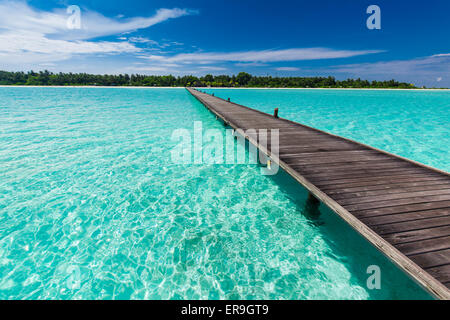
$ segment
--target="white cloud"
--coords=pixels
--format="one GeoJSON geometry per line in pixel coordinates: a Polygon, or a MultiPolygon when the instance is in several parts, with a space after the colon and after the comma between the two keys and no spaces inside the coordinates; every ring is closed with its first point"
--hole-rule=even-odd
{"type": "Polygon", "coordinates": [[[50,12],[46,11],[41,11],[31,7],[26,2],[18,1],[5,0],[0,2],[0,28],[11,31],[20,30],[27,30],[53,36],[60,39],[89,39],[123,33],[146,28],[168,20],[196,13],[195,11],[177,8],[171,9],[159,9],[153,16],[147,17],[137,17],[119,20],[106,17],[99,13],[88,10],[81,10],[81,29],[77,30],[71,30],[67,28],[67,20],[69,16],[65,9],[56,9],[50,12]]]}
{"type": "Polygon", "coordinates": [[[47,67],[52,67],[57,65],[53,63],[43,63],[41,64],[40,65],[40,66],[47,67]]]}
{"type": "Polygon", "coordinates": [[[443,54],[436,54],[430,57],[450,57],[450,53],[447,53],[443,54]]]}
{"type": "Polygon", "coordinates": [[[349,73],[353,73],[375,75],[379,75],[388,74],[393,76],[398,75],[404,75],[418,73],[425,75],[426,74],[434,74],[438,72],[450,73],[450,54],[440,54],[408,60],[399,60],[383,62],[369,63],[358,64],[340,65],[333,68],[334,71],[349,73]]]}
{"type": "Polygon", "coordinates": [[[20,31],[20,32],[0,34],[0,52],[5,53],[14,54],[20,52],[27,53],[25,52],[45,54],[56,54],[60,53],[67,54],[107,53],[135,52],[140,50],[128,42],[115,42],[99,41],[101,42],[83,41],[79,40],[73,41],[50,39],[39,33],[27,31],[20,31]]]}
{"type": "Polygon", "coordinates": [[[310,60],[327,59],[344,58],[384,52],[380,50],[337,50],[325,48],[292,48],[294,49],[274,50],[249,51],[222,53],[217,53],[213,52],[209,53],[192,53],[180,54],[173,56],[150,55],[146,59],[157,61],[169,61],[183,63],[194,63],[207,64],[217,62],[272,62],[291,61],[310,60]]]}
{"type": "Polygon", "coordinates": [[[83,12],[82,17],[81,30],[76,30],[71,37],[89,39],[89,38],[105,36],[132,31],[140,29],[144,29],[171,19],[177,18],[188,15],[195,14],[195,12],[190,10],[176,8],[174,9],[161,9],[157,10],[156,14],[150,17],[137,17],[129,19],[122,19],[119,21],[105,17],[98,13],[90,11],[83,12]]]}
{"type": "MultiPolygon", "coordinates": [[[[142,43],[154,45],[158,45],[158,42],[155,41],[150,39],[139,36],[135,37],[131,37],[128,39],[130,42],[137,43],[142,43]]],[[[121,37],[121,38],[126,40],[126,38],[125,37],[121,37]]]]}
{"type": "Polygon", "coordinates": [[[80,30],[70,30],[67,26],[68,15],[65,9],[56,9],[52,11],[43,11],[35,9],[23,1],[0,0],[0,67],[7,69],[12,65],[20,66],[35,63],[52,63],[56,61],[66,60],[77,54],[109,54],[132,53],[142,51],[133,43],[152,43],[152,40],[138,37],[128,39],[121,37],[119,41],[89,41],[89,39],[128,32],[149,27],[164,21],[195,13],[186,9],[160,9],[151,17],[138,17],[118,20],[106,17],[99,13],[87,10],[82,10],[80,30]]]}
{"type": "Polygon", "coordinates": [[[446,53],[406,60],[384,61],[371,63],[339,65],[325,68],[314,69],[315,73],[319,72],[323,74],[343,74],[352,77],[360,77],[366,79],[395,79],[400,81],[411,82],[417,85],[428,85],[432,84],[436,81],[440,82],[444,86],[450,86],[450,82],[442,83],[446,80],[450,78],[450,54],[446,53]],[[448,75],[445,77],[442,75],[448,75]]]}
{"type": "Polygon", "coordinates": [[[297,71],[301,69],[294,67],[277,67],[279,68],[275,68],[275,70],[280,71],[297,71]]]}
{"type": "Polygon", "coordinates": [[[240,67],[259,67],[268,66],[268,64],[264,63],[252,62],[248,62],[250,63],[235,63],[235,66],[240,67]]]}
{"type": "Polygon", "coordinates": [[[170,71],[171,71],[171,69],[165,66],[147,66],[145,67],[131,67],[128,69],[129,71],[138,72],[156,72],[160,73],[161,72],[166,73],[170,71]]]}
{"type": "Polygon", "coordinates": [[[222,67],[206,66],[200,66],[199,69],[209,71],[222,71],[227,70],[226,68],[222,67]]]}

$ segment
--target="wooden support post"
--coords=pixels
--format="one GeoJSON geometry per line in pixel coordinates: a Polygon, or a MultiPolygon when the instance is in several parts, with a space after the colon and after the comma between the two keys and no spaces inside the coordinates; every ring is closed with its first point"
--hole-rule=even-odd
{"type": "Polygon", "coordinates": [[[311,204],[317,205],[321,202],[310,192],[309,191],[308,196],[307,202],[311,204]]]}
{"type": "Polygon", "coordinates": [[[313,221],[317,221],[320,216],[321,213],[319,209],[320,205],[320,201],[310,192],[308,194],[307,202],[306,200],[304,211],[303,210],[304,214],[308,219],[313,221]]]}
{"type": "Polygon", "coordinates": [[[278,118],[278,110],[280,109],[276,108],[274,110],[274,117],[277,118],[278,118]]]}

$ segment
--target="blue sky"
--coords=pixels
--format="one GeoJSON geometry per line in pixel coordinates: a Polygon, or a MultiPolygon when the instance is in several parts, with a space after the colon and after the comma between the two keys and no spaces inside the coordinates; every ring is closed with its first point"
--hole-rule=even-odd
{"type": "Polygon", "coordinates": [[[260,1],[248,0],[207,1],[201,0],[139,0],[72,0],[68,1],[48,0],[0,0],[0,70],[43,70],[99,73],[184,74],[231,74],[245,71],[256,75],[301,76],[332,75],[338,78],[357,77],[372,80],[395,79],[426,86],[450,87],[450,1],[444,0],[413,1],[371,0],[260,1]],[[370,14],[365,13],[369,5],[378,5],[381,10],[381,30],[369,30],[365,23],[370,14]],[[70,4],[81,7],[81,28],[72,30],[67,27],[67,8],[70,4]]]}

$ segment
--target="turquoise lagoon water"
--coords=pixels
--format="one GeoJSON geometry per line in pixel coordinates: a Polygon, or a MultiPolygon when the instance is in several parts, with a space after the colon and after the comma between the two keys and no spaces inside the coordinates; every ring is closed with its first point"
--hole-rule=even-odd
{"type": "MultiPolygon", "coordinates": [[[[192,130],[194,121],[202,121],[204,128],[224,131],[224,127],[197,101],[183,89],[79,88],[0,88],[0,299],[376,299],[430,298],[427,294],[342,221],[325,206],[314,208],[305,201],[307,195],[304,189],[283,172],[275,176],[263,176],[258,165],[183,165],[171,163],[169,153],[178,142],[170,139],[173,130],[181,128],[192,130]],[[378,265],[381,269],[381,290],[369,290],[366,285],[369,265],[378,265]]],[[[245,91],[219,91],[251,106],[268,108],[279,104],[283,116],[300,117],[302,121],[337,131],[346,129],[343,119],[359,129],[358,134],[366,138],[380,134],[380,130],[347,119],[360,114],[352,109],[355,94],[361,100],[375,101],[374,92],[324,91],[330,101],[339,101],[341,115],[315,111],[314,104],[325,105],[323,96],[307,91],[307,102],[296,112],[293,97],[304,102],[305,92],[245,91]],[[344,106],[345,95],[349,95],[348,111],[344,106]]],[[[421,106],[431,122],[425,125],[439,135],[438,127],[446,120],[437,115],[448,103],[447,95],[426,93],[428,104],[421,106]]],[[[429,153],[436,153],[436,158],[425,156],[424,162],[447,161],[441,142],[437,139],[429,153]]],[[[406,132],[414,122],[392,119],[398,132],[406,132]]],[[[384,130],[383,136],[393,136],[397,133],[384,130]]],[[[389,111],[404,120],[402,112],[389,111]]],[[[404,98],[410,101],[409,93],[404,93],[404,98]]],[[[380,117],[376,108],[373,117],[380,117]]]]}
{"type": "Polygon", "coordinates": [[[450,172],[450,90],[375,90],[279,89],[266,90],[252,89],[208,89],[207,91],[225,99],[229,97],[234,101],[272,114],[274,108],[278,106],[280,116],[298,122],[338,135],[346,137],[440,169],[450,172]]]}

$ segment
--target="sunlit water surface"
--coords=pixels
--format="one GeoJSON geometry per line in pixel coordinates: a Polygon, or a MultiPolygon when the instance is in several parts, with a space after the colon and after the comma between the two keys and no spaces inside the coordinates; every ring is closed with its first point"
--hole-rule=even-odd
{"type": "MultiPolygon", "coordinates": [[[[179,143],[171,138],[174,129],[185,128],[192,131],[194,121],[202,121],[204,129],[225,129],[206,109],[183,89],[55,88],[0,88],[0,299],[391,299],[430,298],[427,294],[323,205],[317,210],[307,204],[305,190],[281,171],[277,176],[264,176],[257,165],[181,165],[171,162],[170,151],[179,143]],[[369,290],[367,269],[371,264],[381,267],[381,290],[369,290]]],[[[402,154],[445,169],[449,138],[440,129],[448,118],[437,116],[448,104],[448,96],[427,94],[422,119],[402,114],[403,106],[418,102],[405,94],[393,94],[399,110],[393,110],[394,101],[389,102],[393,131],[386,130],[387,123],[374,124],[387,109],[375,103],[374,93],[325,91],[321,94],[296,92],[261,91],[220,91],[248,105],[267,110],[277,105],[284,116],[371,143],[392,151],[403,150],[402,154]],[[416,134],[407,136],[408,128],[426,126],[422,131],[436,137],[433,144],[417,143],[416,134]],[[353,109],[363,108],[371,121],[360,116],[353,109]],[[425,150],[423,159],[418,159],[417,147],[425,150]],[[325,111],[326,100],[335,102],[325,111]]],[[[378,101],[388,103],[383,95],[378,101]]]]}

